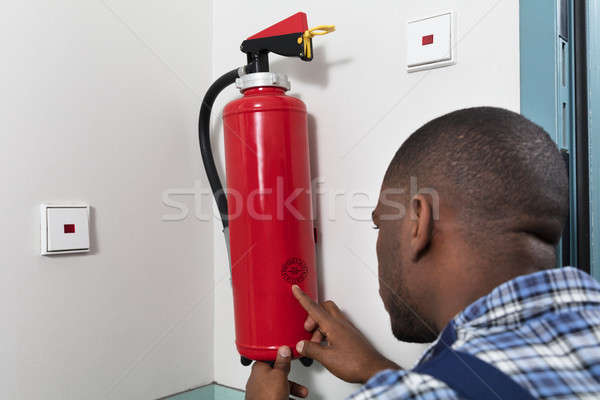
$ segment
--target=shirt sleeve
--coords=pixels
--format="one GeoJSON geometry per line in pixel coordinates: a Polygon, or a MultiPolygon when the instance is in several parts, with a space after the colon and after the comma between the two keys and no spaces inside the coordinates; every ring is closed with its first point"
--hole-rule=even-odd
{"type": "Polygon", "coordinates": [[[458,394],[443,382],[428,375],[404,370],[386,370],[377,374],[355,393],[350,396],[347,400],[369,400],[373,399],[384,400],[402,400],[406,399],[417,400],[459,399],[458,394]]]}

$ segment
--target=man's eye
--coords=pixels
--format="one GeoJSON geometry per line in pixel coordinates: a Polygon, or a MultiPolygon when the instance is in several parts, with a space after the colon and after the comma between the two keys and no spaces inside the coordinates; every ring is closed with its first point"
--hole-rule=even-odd
{"type": "Polygon", "coordinates": [[[379,227],[377,225],[373,225],[372,228],[372,229],[379,230],[379,227]]]}

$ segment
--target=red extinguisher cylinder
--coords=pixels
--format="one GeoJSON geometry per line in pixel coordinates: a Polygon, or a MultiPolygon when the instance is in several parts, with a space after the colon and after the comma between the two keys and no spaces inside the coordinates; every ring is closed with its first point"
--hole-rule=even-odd
{"type": "Polygon", "coordinates": [[[303,328],[307,313],[292,295],[291,286],[296,284],[313,299],[317,300],[317,278],[315,262],[315,245],[313,228],[309,153],[306,106],[301,100],[287,95],[281,87],[262,86],[245,89],[242,97],[227,104],[223,112],[229,221],[230,251],[237,349],[242,356],[252,360],[274,361],[278,347],[286,345],[292,349],[294,357],[298,357],[295,347],[298,341],[310,338],[310,333],[303,328]]]}

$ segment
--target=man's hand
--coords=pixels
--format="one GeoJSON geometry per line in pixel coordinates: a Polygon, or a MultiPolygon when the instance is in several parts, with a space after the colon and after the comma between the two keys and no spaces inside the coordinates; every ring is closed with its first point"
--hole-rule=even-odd
{"type": "Polygon", "coordinates": [[[305,387],[287,379],[290,370],[291,356],[291,352],[290,348],[286,346],[282,346],[278,350],[277,356],[273,366],[268,363],[258,361],[253,364],[251,374],[246,386],[246,400],[288,400],[290,395],[292,395],[304,398],[308,395],[308,389],[305,387]]]}
{"type": "Polygon", "coordinates": [[[300,289],[297,285],[293,285],[292,290],[295,297],[309,314],[304,326],[307,331],[314,332],[311,341],[299,341],[295,349],[303,356],[315,359],[336,376],[345,381],[355,383],[364,383],[378,372],[385,369],[399,369],[400,367],[380,354],[368,341],[364,336],[343,314],[334,302],[326,301],[320,304],[316,303],[300,289]]]}

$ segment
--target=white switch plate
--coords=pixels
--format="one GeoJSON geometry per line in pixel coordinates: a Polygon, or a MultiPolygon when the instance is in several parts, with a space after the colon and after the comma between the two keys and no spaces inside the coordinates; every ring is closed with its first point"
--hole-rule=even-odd
{"type": "Polygon", "coordinates": [[[451,65],[456,63],[456,49],[452,48],[455,35],[455,14],[452,12],[446,12],[434,16],[408,21],[406,34],[407,40],[407,71],[411,72],[451,65]]]}
{"type": "Polygon", "coordinates": [[[89,228],[90,208],[87,204],[42,204],[40,208],[41,212],[41,254],[45,255],[90,252],[89,228]]]}

